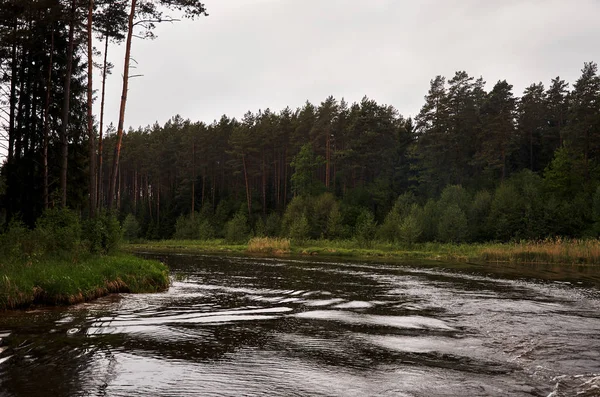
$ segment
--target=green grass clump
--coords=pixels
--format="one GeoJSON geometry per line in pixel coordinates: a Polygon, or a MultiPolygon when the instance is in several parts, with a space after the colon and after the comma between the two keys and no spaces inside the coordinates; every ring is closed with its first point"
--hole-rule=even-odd
{"type": "Polygon", "coordinates": [[[14,309],[26,307],[37,304],[56,305],[73,304],[97,298],[111,293],[122,292],[141,293],[162,291],[169,287],[168,268],[157,261],[146,260],[127,254],[116,254],[108,256],[89,256],[75,261],[64,258],[46,258],[42,260],[25,263],[14,261],[0,261],[0,310],[14,309]]]}

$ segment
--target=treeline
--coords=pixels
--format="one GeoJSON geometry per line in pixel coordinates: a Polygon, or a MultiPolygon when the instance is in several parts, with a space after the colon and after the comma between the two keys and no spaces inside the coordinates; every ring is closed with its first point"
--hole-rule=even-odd
{"type": "MultiPolygon", "coordinates": [[[[157,238],[196,238],[227,237],[231,240],[244,240],[250,235],[280,235],[298,238],[358,238],[368,242],[374,238],[411,243],[419,241],[473,241],[545,238],[551,236],[597,236],[600,230],[600,175],[598,166],[600,143],[600,79],[595,62],[585,63],[581,75],[572,87],[560,78],[553,79],[547,88],[540,82],[527,87],[521,97],[516,97],[509,82],[499,80],[488,93],[483,80],[458,71],[449,81],[440,75],[433,79],[423,107],[414,120],[403,118],[394,108],[367,98],[352,104],[329,97],[318,105],[307,102],[301,108],[247,112],[241,120],[225,116],[210,124],[175,117],[162,126],[157,124],[128,132],[123,138],[122,160],[114,196],[123,219],[127,215],[132,237],[157,238]]],[[[109,179],[102,179],[103,193],[108,191],[109,179]]],[[[106,142],[113,142],[117,137],[110,135],[106,142]]]]}
{"type": "MultiPolygon", "coordinates": [[[[2,0],[0,4],[0,150],[5,156],[0,172],[0,215],[6,220],[19,218],[31,228],[44,211],[53,207],[67,207],[83,210],[93,219],[98,209],[98,182],[102,177],[99,170],[107,168],[107,176],[116,182],[121,139],[113,140],[111,149],[114,153],[110,167],[106,167],[101,155],[107,147],[103,146],[105,83],[113,65],[106,61],[110,42],[125,43],[125,67],[123,71],[123,91],[117,136],[122,136],[129,77],[132,41],[133,37],[151,37],[157,23],[177,20],[169,15],[194,18],[205,14],[204,5],[196,0],[2,0]],[[103,77],[95,89],[93,78],[95,67],[101,68],[103,77]],[[100,99],[100,116],[95,119],[93,110],[96,94],[100,99]],[[95,37],[104,47],[100,50],[93,47],[95,37]]],[[[105,206],[110,207],[112,203],[109,199],[105,206]]]]}

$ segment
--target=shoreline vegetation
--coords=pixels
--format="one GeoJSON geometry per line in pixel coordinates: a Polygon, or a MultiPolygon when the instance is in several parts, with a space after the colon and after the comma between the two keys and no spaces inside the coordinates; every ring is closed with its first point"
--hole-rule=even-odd
{"type": "Polygon", "coordinates": [[[115,216],[110,214],[102,214],[93,219],[82,220],[74,212],[64,209],[47,210],[37,221],[35,229],[29,229],[22,222],[12,221],[0,236],[0,311],[27,308],[39,305],[55,306],[75,304],[95,299],[113,293],[127,292],[134,293],[149,293],[163,291],[169,287],[169,275],[167,266],[157,261],[144,259],[120,251],[121,227],[115,216]]]}
{"type": "Polygon", "coordinates": [[[466,244],[438,243],[416,243],[404,246],[390,243],[373,242],[368,248],[353,240],[310,240],[296,241],[285,238],[256,237],[249,240],[247,244],[230,244],[222,239],[200,240],[166,240],[127,244],[124,249],[130,252],[176,253],[229,253],[259,255],[290,256],[320,256],[368,259],[428,260],[485,263],[506,263],[529,264],[541,263],[571,265],[600,265],[600,239],[550,239],[539,241],[528,241],[508,243],[474,243],[466,244]]]}
{"type": "Polygon", "coordinates": [[[111,255],[91,256],[79,260],[75,263],[65,258],[53,258],[24,265],[0,264],[0,311],[26,308],[37,305],[56,306],[76,304],[96,299],[112,293],[148,293],[164,291],[169,285],[168,270],[165,265],[157,261],[142,259],[130,254],[119,253],[111,255]]]}

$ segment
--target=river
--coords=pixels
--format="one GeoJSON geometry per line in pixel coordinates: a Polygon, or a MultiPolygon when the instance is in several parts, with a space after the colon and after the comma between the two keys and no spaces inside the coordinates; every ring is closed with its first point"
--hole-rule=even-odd
{"type": "Polygon", "coordinates": [[[165,294],[115,295],[71,307],[0,313],[0,396],[263,396],[600,396],[600,268],[448,264],[411,264],[328,261],[324,259],[281,259],[178,255],[157,256],[172,268],[172,287],[165,294]]]}

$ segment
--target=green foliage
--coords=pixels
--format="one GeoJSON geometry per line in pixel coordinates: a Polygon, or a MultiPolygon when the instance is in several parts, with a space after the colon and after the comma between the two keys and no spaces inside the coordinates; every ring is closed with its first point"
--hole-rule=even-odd
{"type": "Polygon", "coordinates": [[[279,236],[281,229],[281,218],[278,213],[274,212],[268,215],[266,220],[265,227],[265,233],[267,237],[274,237],[279,236]]]}
{"type": "Polygon", "coordinates": [[[508,241],[518,233],[523,227],[522,206],[522,198],[517,189],[512,183],[503,183],[497,188],[491,205],[489,221],[490,229],[493,230],[495,238],[501,241],[508,241]]]}
{"type": "Polygon", "coordinates": [[[421,214],[420,224],[422,231],[421,237],[420,241],[435,241],[438,233],[439,212],[436,200],[430,199],[426,203],[421,214]]]}
{"type": "Polygon", "coordinates": [[[341,233],[341,214],[339,210],[339,206],[333,194],[329,193],[325,193],[315,198],[312,207],[312,236],[318,238],[331,238],[341,233]],[[330,217],[334,212],[334,218],[330,217]]]}
{"type": "Polygon", "coordinates": [[[253,234],[254,237],[265,237],[267,236],[266,231],[266,224],[262,217],[261,216],[257,217],[257,218],[254,223],[253,234]]]}
{"type": "Polygon", "coordinates": [[[53,208],[45,211],[41,217],[37,221],[36,226],[36,230],[45,247],[46,252],[64,253],[75,252],[79,247],[82,231],[79,218],[74,212],[68,209],[53,208]]]}
{"type": "Polygon", "coordinates": [[[328,215],[327,222],[327,230],[326,234],[327,238],[332,239],[343,237],[345,233],[344,227],[342,221],[343,221],[342,214],[337,203],[331,209],[328,215]]]}
{"type": "Polygon", "coordinates": [[[184,240],[189,240],[198,239],[199,237],[198,223],[196,222],[195,218],[190,215],[182,215],[178,217],[176,222],[174,238],[184,240]]]}
{"type": "Polygon", "coordinates": [[[466,190],[462,186],[458,185],[450,185],[445,187],[438,202],[438,207],[444,210],[455,203],[465,214],[468,210],[471,204],[472,200],[470,196],[466,190]]]}
{"type": "Polygon", "coordinates": [[[306,240],[309,236],[310,228],[308,220],[306,215],[302,214],[300,217],[293,219],[289,227],[289,231],[288,235],[294,242],[298,242],[300,243],[306,240]]]}
{"type": "Polygon", "coordinates": [[[225,240],[230,243],[245,243],[248,241],[250,234],[250,230],[247,217],[244,211],[238,211],[231,220],[226,223],[225,228],[225,240]]]}
{"type": "Polygon", "coordinates": [[[20,263],[29,263],[37,261],[45,254],[45,247],[43,241],[39,238],[39,234],[28,229],[20,220],[14,219],[9,223],[5,232],[0,235],[0,253],[1,257],[9,261],[16,261],[20,263]]]}
{"type": "Polygon", "coordinates": [[[417,204],[413,204],[410,211],[406,217],[401,221],[398,232],[399,232],[399,238],[401,242],[409,246],[417,242],[422,233],[422,229],[420,221],[422,217],[422,210],[417,204]]]}
{"type": "Polygon", "coordinates": [[[570,197],[572,193],[581,190],[584,184],[584,168],[583,159],[579,156],[575,155],[572,150],[565,146],[560,148],[555,151],[553,160],[546,168],[544,172],[544,185],[547,191],[562,199],[570,197]]]}
{"type": "Polygon", "coordinates": [[[371,211],[364,209],[357,218],[356,222],[355,231],[354,235],[356,240],[360,247],[364,247],[369,248],[372,244],[376,234],[377,229],[377,225],[373,214],[371,211]]]}
{"type": "Polygon", "coordinates": [[[292,226],[300,217],[304,216],[308,224],[309,215],[312,211],[312,202],[309,197],[299,196],[295,196],[292,200],[288,205],[282,219],[282,235],[286,236],[290,236],[292,226]]]}
{"type": "Polygon", "coordinates": [[[468,217],[470,234],[471,240],[478,241],[484,241],[492,238],[488,222],[492,201],[492,195],[487,190],[483,190],[476,193],[470,207],[468,217]]]}
{"type": "Polygon", "coordinates": [[[99,214],[96,218],[86,220],[82,226],[82,241],[87,251],[91,253],[96,253],[107,254],[114,253],[118,249],[122,239],[122,230],[116,216],[109,213],[99,214]]]}
{"type": "Polygon", "coordinates": [[[323,160],[321,156],[316,156],[310,144],[303,145],[303,146],[290,164],[294,171],[291,177],[292,189],[297,196],[307,196],[316,194],[321,189],[321,185],[318,180],[313,177],[313,174],[318,167],[323,164],[323,160]]]}
{"type": "Polygon", "coordinates": [[[438,226],[438,237],[440,241],[445,242],[457,243],[465,241],[468,235],[468,224],[466,215],[460,208],[458,204],[454,203],[447,207],[442,211],[438,226]]]}
{"type": "Polygon", "coordinates": [[[125,218],[122,225],[123,235],[124,240],[128,242],[134,242],[139,238],[140,234],[140,226],[138,222],[136,217],[132,214],[128,214],[125,218]]]}
{"type": "Polygon", "coordinates": [[[381,240],[393,243],[398,242],[400,238],[400,227],[402,223],[402,218],[396,210],[392,209],[386,216],[378,231],[378,238],[381,240]]]}

